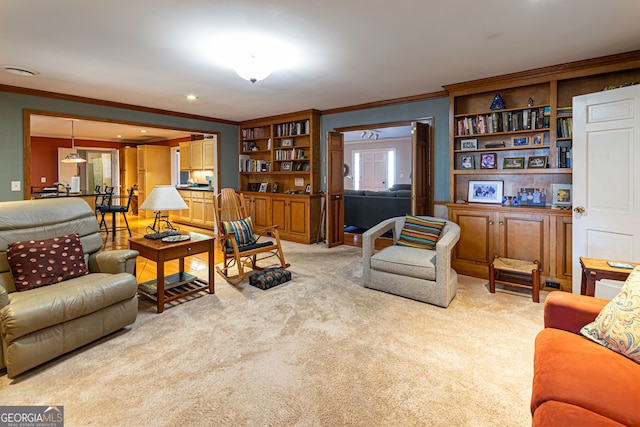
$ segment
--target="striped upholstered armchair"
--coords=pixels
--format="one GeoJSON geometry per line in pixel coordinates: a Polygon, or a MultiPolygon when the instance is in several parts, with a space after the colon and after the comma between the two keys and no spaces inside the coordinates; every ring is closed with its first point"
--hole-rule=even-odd
{"type": "Polygon", "coordinates": [[[452,251],[460,237],[460,226],[450,221],[426,216],[418,217],[407,216],[387,219],[363,233],[363,279],[366,287],[413,299],[446,308],[457,293],[457,274],[451,267],[452,251]],[[375,240],[391,229],[393,235],[394,245],[375,252],[375,240]]]}

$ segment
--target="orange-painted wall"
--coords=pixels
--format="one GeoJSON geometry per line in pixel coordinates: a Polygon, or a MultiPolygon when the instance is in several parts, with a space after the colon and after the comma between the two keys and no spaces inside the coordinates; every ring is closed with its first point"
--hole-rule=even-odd
{"type": "MultiPolygon", "coordinates": [[[[31,137],[31,186],[49,186],[56,182],[58,177],[58,147],[62,147],[71,148],[71,140],[63,138],[31,137]],[[47,182],[41,183],[41,177],[45,177],[47,182]]],[[[119,149],[129,144],[113,142],[75,139],[75,147],[96,147],[112,149],[119,149]]]]}

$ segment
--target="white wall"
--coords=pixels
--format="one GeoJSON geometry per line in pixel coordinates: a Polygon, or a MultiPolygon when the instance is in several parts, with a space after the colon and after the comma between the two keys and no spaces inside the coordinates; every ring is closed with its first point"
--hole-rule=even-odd
{"type": "MultiPolygon", "coordinates": [[[[349,175],[353,174],[353,152],[359,150],[375,149],[379,150],[390,149],[395,149],[396,153],[396,169],[395,184],[411,184],[411,138],[398,138],[398,139],[370,140],[363,142],[351,142],[345,143],[344,152],[344,163],[349,166],[349,175]]],[[[344,184],[344,189],[353,189],[353,179],[345,177],[344,184]]]]}

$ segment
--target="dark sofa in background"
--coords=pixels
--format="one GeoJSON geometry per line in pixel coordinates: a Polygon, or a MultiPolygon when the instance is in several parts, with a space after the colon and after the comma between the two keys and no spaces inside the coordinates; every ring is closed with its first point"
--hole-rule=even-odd
{"type": "Polygon", "coordinates": [[[411,184],[398,184],[385,191],[351,190],[345,189],[344,196],[345,226],[351,226],[363,229],[368,229],[384,220],[392,217],[403,216],[411,212],[411,184]]]}

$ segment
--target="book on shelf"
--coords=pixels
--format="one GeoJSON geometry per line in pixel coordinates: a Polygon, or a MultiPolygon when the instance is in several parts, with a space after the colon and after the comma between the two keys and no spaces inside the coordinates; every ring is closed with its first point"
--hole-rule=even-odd
{"type": "Polygon", "coordinates": [[[506,147],[506,145],[504,141],[500,142],[496,142],[490,143],[485,144],[484,148],[497,148],[506,147]]]}
{"type": "Polygon", "coordinates": [[[271,166],[270,162],[265,160],[261,160],[251,159],[249,155],[239,155],[239,172],[268,172],[271,170],[271,166]]]}
{"type": "Polygon", "coordinates": [[[572,107],[558,107],[557,110],[557,115],[572,115],[572,107]]]}
{"type": "Polygon", "coordinates": [[[309,119],[301,121],[295,121],[287,123],[279,124],[275,125],[275,132],[277,137],[302,135],[310,133],[310,121],[309,119]]]}

